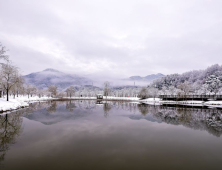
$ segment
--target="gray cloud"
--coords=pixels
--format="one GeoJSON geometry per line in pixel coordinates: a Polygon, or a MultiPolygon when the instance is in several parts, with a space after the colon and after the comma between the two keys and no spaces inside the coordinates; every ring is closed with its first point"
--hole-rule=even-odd
{"type": "Polygon", "coordinates": [[[19,0],[15,1],[11,0],[4,1],[0,0],[0,40],[9,50],[10,58],[20,67],[24,74],[42,70],[46,68],[54,68],[63,71],[84,75],[121,78],[133,75],[139,75],[144,76],[154,73],[159,73],[168,74],[177,72],[181,73],[185,71],[196,69],[203,69],[215,63],[222,64],[222,20],[221,1],[217,0],[189,0],[185,1],[181,0],[142,0],[138,1],[134,0],[83,0],[79,1],[67,0],[60,1],[46,0],[19,0]]]}

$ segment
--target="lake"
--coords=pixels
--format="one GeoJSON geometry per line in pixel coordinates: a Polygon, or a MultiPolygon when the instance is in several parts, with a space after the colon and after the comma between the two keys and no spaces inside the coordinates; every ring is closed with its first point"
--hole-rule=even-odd
{"type": "Polygon", "coordinates": [[[167,105],[158,106],[129,102],[98,102],[94,100],[88,100],[78,101],[73,100],[71,101],[55,101],[30,104],[30,107],[13,112],[9,114],[0,116],[0,170],[23,169],[51,169],[55,170],[60,169],[101,169],[105,170],[128,169],[201,169],[221,169],[222,157],[222,111],[217,109],[186,107],[174,107],[167,105]]]}

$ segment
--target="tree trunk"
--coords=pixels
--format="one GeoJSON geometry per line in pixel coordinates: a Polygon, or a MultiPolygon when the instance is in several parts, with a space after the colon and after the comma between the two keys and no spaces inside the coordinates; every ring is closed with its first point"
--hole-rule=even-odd
{"type": "Polygon", "coordinates": [[[7,97],[7,101],[9,101],[9,91],[10,90],[6,89],[7,97]]]}

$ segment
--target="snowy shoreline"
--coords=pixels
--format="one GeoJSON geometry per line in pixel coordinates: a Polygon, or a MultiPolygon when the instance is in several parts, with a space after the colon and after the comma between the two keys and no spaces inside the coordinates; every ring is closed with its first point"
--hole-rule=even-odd
{"type": "Polygon", "coordinates": [[[16,97],[15,99],[13,98],[9,98],[9,101],[6,101],[6,98],[0,98],[0,114],[6,112],[21,109],[19,108],[24,108],[29,106],[29,103],[35,102],[46,101],[53,100],[53,98],[43,97],[40,98],[38,97],[37,96],[28,98],[29,97],[26,96],[22,97],[16,97]]]}
{"type": "MultiPolygon", "coordinates": [[[[39,98],[38,96],[30,97],[29,98],[26,96],[22,96],[20,97],[16,97],[15,99],[11,97],[10,96],[9,101],[6,101],[6,98],[0,98],[0,114],[6,112],[16,110],[21,108],[28,107],[29,105],[29,103],[44,101],[53,101],[57,100],[61,101],[66,100],[97,100],[97,98],[95,97],[70,97],[72,98],[66,97],[61,98],[43,97],[39,98]]],[[[138,101],[139,99],[140,98],[132,97],[113,97],[107,96],[107,98],[105,97],[101,100],[106,101],[106,100],[113,101],[138,101]]]]}
{"type": "MultiPolygon", "coordinates": [[[[29,106],[29,103],[44,101],[49,101],[58,100],[62,101],[63,100],[97,100],[96,97],[74,97],[68,98],[70,97],[60,98],[43,97],[39,98],[38,96],[30,97],[25,96],[23,97],[17,97],[14,99],[12,98],[8,101],[7,102],[5,98],[0,98],[0,113],[2,113],[15,110],[29,106]]],[[[128,101],[142,103],[154,105],[170,104],[181,105],[201,106],[214,107],[222,107],[222,101],[206,101],[208,102],[200,101],[164,101],[159,98],[151,98],[140,100],[139,98],[135,97],[115,97],[107,96],[102,99],[102,101],[128,101]]]]}
{"type": "Polygon", "coordinates": [[[183,105],[199,106],[215,107],[222,107],[222,101],[200,101],[190,100],[184,101],[180,101],[162,100],[159,98],[153,99],[155,98],[147,98],[149,99],[139,100],[143,102],[143,103],[152,104],[160,104],[158,105],[164,104],[168,104],[183,105]]]}

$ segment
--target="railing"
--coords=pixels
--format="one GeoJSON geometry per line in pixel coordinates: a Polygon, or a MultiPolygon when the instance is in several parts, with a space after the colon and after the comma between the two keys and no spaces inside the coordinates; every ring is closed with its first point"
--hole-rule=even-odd
{"type": "Polygon", "coordinates": [[[203,99],[201,98],[206,99],[222,99],[222,95],[159,95],[159,98],[188,98],[192,99],[196,98],[200,98],[203,99]]]}

